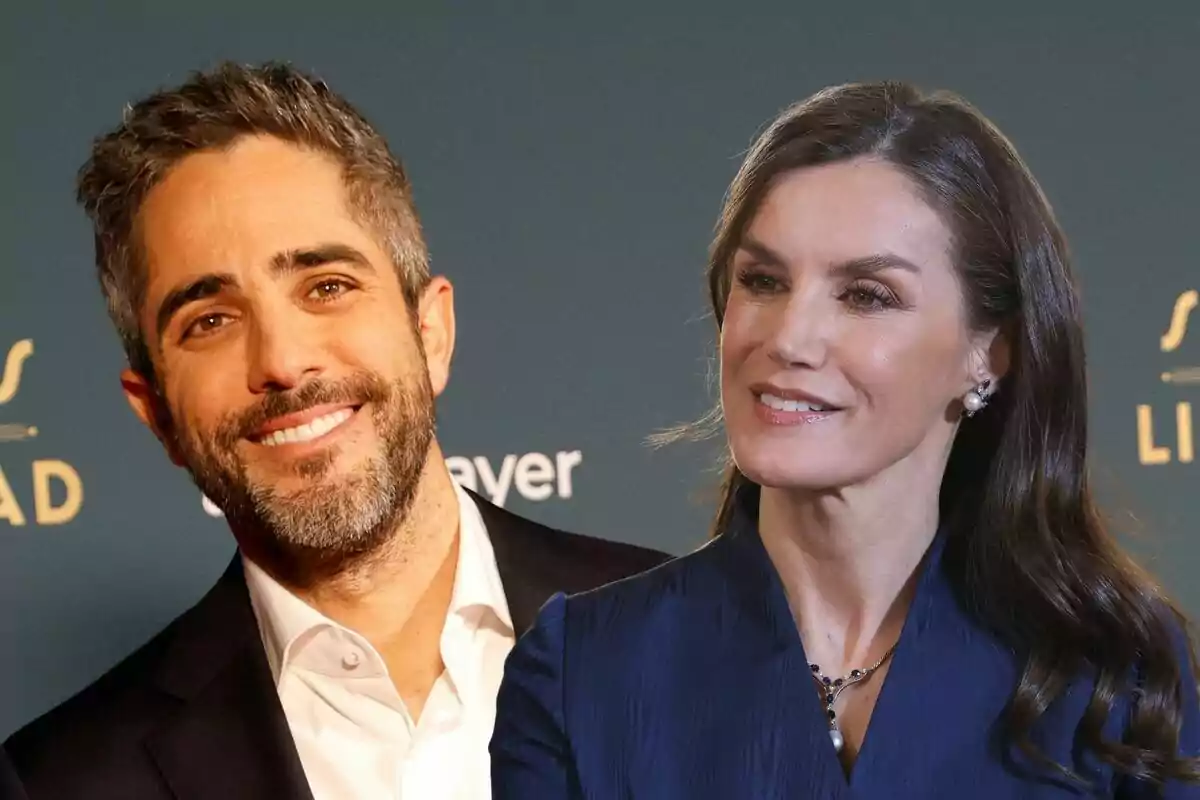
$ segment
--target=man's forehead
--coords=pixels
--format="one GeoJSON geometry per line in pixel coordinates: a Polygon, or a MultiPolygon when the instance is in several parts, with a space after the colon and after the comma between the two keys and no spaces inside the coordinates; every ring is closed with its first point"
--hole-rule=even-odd
{"type": "Polygon", "coordinates": [[[376,235],[347,207],[345,191],[336,173],[320,180],[301,173],[273,176],[266,180],[256,180],[254,174],[225,176],[217,181],[200,170],[192,181],[187,175],[177,175],[150,194],[139,215],[137,232],[149,283],[182,278],[189,274],[221,269],[235,271],[270,269],[283,255],[337,242],[367,256],[370,261],[384,256],[376,235]]]}

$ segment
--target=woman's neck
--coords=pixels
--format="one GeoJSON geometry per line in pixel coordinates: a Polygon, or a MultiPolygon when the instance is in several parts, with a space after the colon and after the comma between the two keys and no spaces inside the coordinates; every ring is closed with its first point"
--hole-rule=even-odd
{"type": "Polygon", "coordinates": [[[825,674],[841,674],[873,664],[897,641],[915,591],[917,570],[935,535],[938,522],[937,492],[916,492],[912,486],[889,486],[883,480],[874,485],[855,487],[827,494],[762,488],[758,523],[765,548],[780,576],[810,662],[821,664],[825,674]]]}

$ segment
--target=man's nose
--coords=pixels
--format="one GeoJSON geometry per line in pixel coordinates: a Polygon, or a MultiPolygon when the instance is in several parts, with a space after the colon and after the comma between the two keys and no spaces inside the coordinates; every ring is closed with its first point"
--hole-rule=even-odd
{"type": "Polygon", "coordinates": [[[302,322],[279,318],[255,319],[252,333],[247,343],[249,368],[248,382],[250,390],[255,393],[291,390],[323,371],[320,347],[305,330],[302,322]]]}

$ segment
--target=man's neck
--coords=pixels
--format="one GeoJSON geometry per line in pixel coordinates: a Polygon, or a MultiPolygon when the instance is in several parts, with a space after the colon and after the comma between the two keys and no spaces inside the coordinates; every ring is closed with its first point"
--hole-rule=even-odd
{"type": "MultiPolygon", "coordinates": [[[[296,594],[327,616],[365,636],[371,641],[392,639],[421,606],[426,595],[436,590],[439,579],[443,579],[444,563],[455,553],[459,526],[458,498],[442,459],[431,457],[419,481],[412,505],[400,528],[379,551],[359,560],[340,573],[306,587],[291,587],[296,594]]],[[[449,570],[449,585],[453,584],[453,561],[449,570]]]]}
{"type": "Polygon", "coordinates": [[[384,547],[339,573],[306,586],[287,585],[288,590],[327,617],[364,637],[383,658],[391,679],[414,720],[418,719],[427,695],[444,668],[440,651],[441,635],[453,593],[458,560],[460,520],[458,496],[436,445],[427,463],[406,520],[384,547]]]}

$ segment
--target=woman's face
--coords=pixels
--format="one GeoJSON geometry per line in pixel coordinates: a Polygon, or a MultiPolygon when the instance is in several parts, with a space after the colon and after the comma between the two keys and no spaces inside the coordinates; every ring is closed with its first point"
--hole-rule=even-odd
{"type": "Polygon", "coordinates": [[[721,333],[721,392],[726,428],[735,462],[748,479],[767,487],[826,490],[858,484],[884,473],[934,470],[939,480],[961,411],[960,398],[983,379],[990,339],[970,332],[952,256],[950,231],[905,175],[882,160],[859,159],[799,170],[780,178],[757,211],[732,260],[732,285],[721,333]]]}

